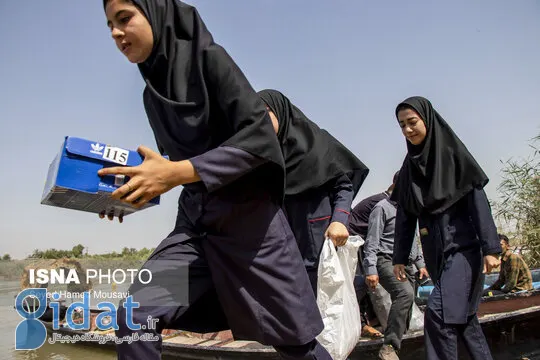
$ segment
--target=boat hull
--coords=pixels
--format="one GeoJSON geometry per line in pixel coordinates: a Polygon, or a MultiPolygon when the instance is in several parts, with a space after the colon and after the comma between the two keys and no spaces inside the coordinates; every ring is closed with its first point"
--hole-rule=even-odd
{"type": "MultiPolygon", "coordinates": [[[[214,334],[200,334],[171,330],[165,330],[163,340],[163,355],[185,359],[203,360],[218,359],[222,360],[253,359],[281,359],[272,347],[264,346],[254,341],[233,341],[226,333],[214,334]]],[[[500,345],[503,333],[508,343],[515,342],[515,326],[530,323],[539,328],[536,333],[540,334],[540,290],[528,293],[505,295],[483,299],[479,312],[481,325],[491,347],[500,345]]],[[[414,359],[423,348],[424,336],[423,331],[406,334],[403,340],[399,359],[414,359]]],[[[368,359],[376,355],[382,344],[382,339],[372,340],[360,339],[349,359],[368,359]]],[[[44,322],[49,332],[65,335],[82,335],[86,332],[63,328],[53,331],[51,322],[44,322]]],[[[83,345],[115,348],[113,339],[102,343],[96,341],[83,344],[83,345]]],[[[100,336],[113,336],[113,332],[100,336]]]]}

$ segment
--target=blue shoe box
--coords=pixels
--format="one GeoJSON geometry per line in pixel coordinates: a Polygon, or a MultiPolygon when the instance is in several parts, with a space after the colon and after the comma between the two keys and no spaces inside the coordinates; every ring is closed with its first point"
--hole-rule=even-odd
{"type": "Polygon", "coordinates": [[[103,212],[117,216],[121,215],[126,216],[130,214],[159,204],[160,196],[154,198],[139,209],[120,201],[111,198],[110,194],[130,179],[121,175],[108,175],[101,178],[97,172],[104,167],[121,166],[136,166],[141,164],[143,160],[142,156],[136,151],[128,150],[103,143],[80,138],[67,136],[64,141],[58,154],[50,165],[44,190],[42,197],[41,204],[95,213],[103,212]]]}

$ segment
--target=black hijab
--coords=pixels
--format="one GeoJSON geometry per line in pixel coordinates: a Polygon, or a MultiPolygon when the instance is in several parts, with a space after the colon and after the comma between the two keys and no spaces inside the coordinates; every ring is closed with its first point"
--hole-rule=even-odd
{"type": "Polygon", "coordinates": [[[397,106],[395,116],[403,107],[415,110],[424,122],[426,127],[426,137],[422,144],[415,146],[406,140],[408,151],[400,172],[397,184],[392,194],[392,199],[397,201],[408,212],[418,216],[422,212],[432,214],[442,213],[454,204],[474,188],[483,188],[489,181],[486,175],[466,147],[428,100],[422,97],[416,96],[407,99],[397,106]]]}
{"type": "Polygon", "coordinates": [[[346,174],[352,182],[355,196],[369,173],[369,169],[353,154],[343,145],[325,130],[320,128],[306,117],[288,98],[278,91],[266,89],[258,92],[259,95],[277,117],[279,125],[277,136],[282,149],[286,170],[286,195],[298,194],[307,190],[316,188],[341,175],[346,174]]]}
{"type": "Polygon", "coordinates": [[[154,38],[154,46],[151,54],[145,62],[138,65],[146,84],[144,95],[145,108],[160,151],[175,161],[187,159],[204,153],[221,145],[236,147],[267,160],[266,164],[256,170],[265,173],[276,194],[282,198],[284,194],[284,163],[280,148],[264,105],[239,68],[222,47],[216,43],[195,8],[177,0],[130,0],[139,7],[150,23],[154,38]]]}

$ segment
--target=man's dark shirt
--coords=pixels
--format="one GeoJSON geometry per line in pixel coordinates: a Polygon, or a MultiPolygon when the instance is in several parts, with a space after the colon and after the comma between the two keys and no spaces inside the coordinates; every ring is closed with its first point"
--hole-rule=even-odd
{"type": "Polygon", "coordinates": [[[348,228],[350,235],[360,235],[364,239],[366,239],[368,228],[369,217],[373,209],[377,203],[384,199],[389,198],[389,194],[386,192],[381,192],[383,193],[376,194],[364,199],[353,208],[349,217],[349,221],[348,228]]]}

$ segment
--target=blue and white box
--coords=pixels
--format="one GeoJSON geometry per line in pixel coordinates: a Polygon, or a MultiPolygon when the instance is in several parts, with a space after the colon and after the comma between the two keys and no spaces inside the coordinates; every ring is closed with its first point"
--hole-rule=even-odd
{"type": "Polygon", "coordinates": [[[100,177],[97,171],[105,167],[118,166],[136,166],[142,164],[143,158],[138,152],[117,147],[102,143],[75,137],[66,136],[60,151],[50,165],[42,199],[41,204],[95,213],[115,214],[114,216],[125,216],[140,210],[159,204],[160,196],[154,198],[139,209],[118,200],[111,198],[110,194],[130,179],[120,175],[109,175],[100,177]]]}

